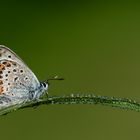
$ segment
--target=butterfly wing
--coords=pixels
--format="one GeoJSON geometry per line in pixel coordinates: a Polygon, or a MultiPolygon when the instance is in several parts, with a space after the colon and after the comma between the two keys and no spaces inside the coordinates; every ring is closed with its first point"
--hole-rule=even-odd
{"type": "Polygon", "coordinates": [[[34,91],[40,84],[38,80],[34,74],[22,60],[22,59],[17,56],[13,51],[6,47],[1,45],[0,48],[0,106],[1,104],[5,105],[12,102],[13,103],[15,103],[24,100],[29,97],[29,91],[34,91]]]}
{"type": "Polygon", "coordinates": [[[28,73],[31,74],[34,79],[34,83],[37,84],[39,84],[39,82],[36,76],[35,75],[30,69],[23,61],[18,55],[7,47],[3,45],[0,45],[0,60],[7,60],[12,61],[26,68],[27,71],[28,69],[28,73]]]}

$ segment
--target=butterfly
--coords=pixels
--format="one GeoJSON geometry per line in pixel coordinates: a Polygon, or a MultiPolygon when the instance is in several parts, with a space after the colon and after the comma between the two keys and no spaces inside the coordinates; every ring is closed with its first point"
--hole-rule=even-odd
{"type": "Polygon", "coordinates": [[[2,109],[11,106],[18,105],[22,105],[27,102],[30,102],[34,100],[38,100],[47,92],[48,88],[48,81],[51,80],[62,80],[62,78],[54,77],[56,78],[49,79],[45,82],[39,82],[39,81],[35,75],[31,70],[23,61],[17,54],[7,47],[3,45],[0,45],[0,109],[2,109]]]}

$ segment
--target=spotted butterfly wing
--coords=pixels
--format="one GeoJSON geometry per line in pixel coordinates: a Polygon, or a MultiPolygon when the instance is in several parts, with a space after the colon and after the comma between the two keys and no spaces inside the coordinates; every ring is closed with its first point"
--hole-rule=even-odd
{"type": "Polygon", "coordinates": [[[23,101],[29,98],[29,90],[30,92],[35,90],[35,88],[39,87],[40,84],[38,80],[34,74],[27,66],[13,51],[6,47],[2,45],[0,45],[0,107],[3,106],[7,106],[11,104],[15,104],[20,101],[22,102],[23,101]]]}

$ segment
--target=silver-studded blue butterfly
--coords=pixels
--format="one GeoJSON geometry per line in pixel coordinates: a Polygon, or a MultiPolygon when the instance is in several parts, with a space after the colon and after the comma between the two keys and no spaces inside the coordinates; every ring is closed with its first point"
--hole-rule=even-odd
{"type": "Polygon", "coordinates": [[[33,100],[37,100],[44,95],[45,92],[46,94],[48,87],[48,83],[46,82],[39,82],[37,78],[34,74],[29,68],[22,60],[22,59],[17,56],[13,51],[6,47],[2,45],[0,45],[0,109],[18,104],[18,105],[22,104],[26,102],[29,102],[33,100]]]}

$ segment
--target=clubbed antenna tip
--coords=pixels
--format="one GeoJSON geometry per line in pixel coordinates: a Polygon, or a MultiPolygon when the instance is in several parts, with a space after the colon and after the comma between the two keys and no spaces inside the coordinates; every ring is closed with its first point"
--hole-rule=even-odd
{"type": "Polygon", "coordinates": [[[55,77],[47,79],[46,83],[47,81],[47,83],[52,80],[64,80],[64,78],[60,78],[57,76],[55,76],[55,77]]]}

